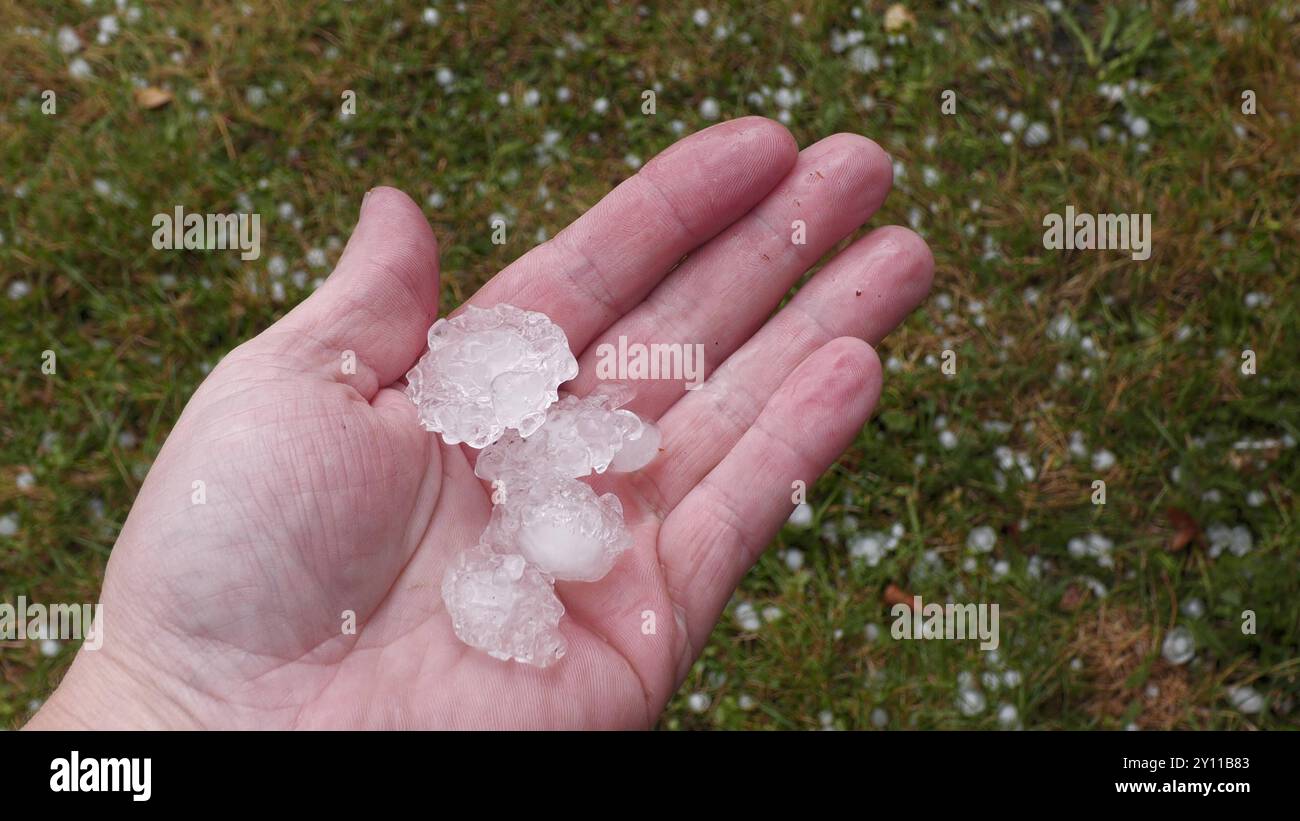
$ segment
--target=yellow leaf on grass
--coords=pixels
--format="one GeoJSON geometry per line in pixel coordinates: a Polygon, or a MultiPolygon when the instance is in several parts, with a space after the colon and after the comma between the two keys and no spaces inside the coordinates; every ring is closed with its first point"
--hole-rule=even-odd
{"type": "Polygon", "coordinates": [[[170,102],[173,97],[172,92],[156,87],[146,87],[135,90],[135,101],[142,108],[151,110],[159,108],[170,102]]]}
{"type": "Polygon", "coordinates": [[[884,18],[884,27],[887,32],[896,32],[901,30],[906,27],[915,23],[915,17],[902,3],[895,3],[886,10],[884,18]]]}

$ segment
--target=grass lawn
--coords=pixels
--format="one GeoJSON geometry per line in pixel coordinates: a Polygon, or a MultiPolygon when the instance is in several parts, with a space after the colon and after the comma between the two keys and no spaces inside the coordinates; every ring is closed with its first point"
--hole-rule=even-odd
{"type": "MultiPolygon", "coordinates": [[[[722,118],[758,113],[784,121],[802,145],[840,130],[870,135],[895,158],[895,191],[871,224],[909,224],[929,241],[938,264],[932,299],[880,348],[887,375],[878,413],[852,448],[807,495],[811,516],[787,526],[744,584],[660,725],[666,728],[1280,728],[1300,725],[1300,307],[1296,252],[1300,235],[1300,5],[1294,2],[910,2],[886,24],[886,3],[537,4],[384,2],[153,4],[91,0],[61,4],[0,3],[0,601],[94,602],[111,547],[151,461],[193,390],[219,358],[299,302],[336,261],[367,188],[388,183],[422,202],[442,246],[443,308],[453,308],[509,261],[556,232],[675,138],[722,118]],[[989,654],[972,642],[892,640],[889,601],[911,595],[1000,605],[1001,647],[989,654]],[[263,256],[153,250],[151,217],[178,204],[201,211],[261,213],[263,256]],[[1045,250],[1043,216],[1076,211],[1152,214],[1151,258],[1115,251],[1045,250]],[[1190,630],[1195,656],[1175,665],[1160,650],[1172,629],[1190,630]],[[57,352],[57,375],[41,373],[44,350],[57,352]],[[508,224],[505,245],[491,242],[494,218],[508,224]],[[356,115],[341,114],[344,91],[355,91],[356,115]],[[655,90],[656,112],[642,113],[643,90],[655,90]],[[1105,481],[1106,504],[1094,504],[1094,481],[1105,481]]],[[[19,726],[56,683],[75,651],[74,643],[0,642],[0,726],[19,726]]]]}

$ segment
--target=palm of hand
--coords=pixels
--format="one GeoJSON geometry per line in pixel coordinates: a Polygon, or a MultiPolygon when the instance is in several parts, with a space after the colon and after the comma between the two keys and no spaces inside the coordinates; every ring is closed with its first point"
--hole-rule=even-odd
{"type": "Polygon", "coordinates": [[[490,490],[472,474],[473,453],[421,430],[398,381],[423,350],[425,331],[437,313],[437,247],[418,207],[392,188],[371,192],[347,251],[325,286],[265,333],[231,353],[196,392],[152,468],[110,561],[103,597],[107,636],[102,651],[81,653],[49,709],[48,720],[86,720],[87,710],[138,692],[137,706],[114,723],[267,727],[613,727],[649,725],[681,682],[736,584],[788,514],[791,483],[813,481],[855,437],[879,396],[880,366],[871,348],[927,291],[933,263],[922,241],[903,229],[880,228],[838,253],[775,317],[767,318],[794,280],[879,206],[889,186],[889,161],[873,143],[847,134],[828,138],[797,154],[788,132],[770,121],[750,117],[702,131],[667,150],[561,234],[513,263],[472,298],[474,305],[507,302],[549,314],[566,332],[582,367],[573,392],[593,388],[596,345],[616,340],[705,343],[710,380],[696,392],[669,381],[643,382],[631,409],[658,421],[665,434],[660,457],[640,474],[598,477],[597,490],[618,493],[636,542],[608,576],[596,583],[558,583],[569,653],[549,669],[499,662],[458,642],[438,592],[446,563],[481,534],[491,509],[490,490]],[[810,238],[800,247],[780,228],[804,219],[810,238]],[[341,366],[354,355],[355,374],[341,366]]]}

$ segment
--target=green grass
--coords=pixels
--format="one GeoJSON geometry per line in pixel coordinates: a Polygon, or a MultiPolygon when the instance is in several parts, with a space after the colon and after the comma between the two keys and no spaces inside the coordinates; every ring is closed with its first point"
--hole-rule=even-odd
{"type": "MultiPolygon", "coordinates": [[[[878,416],[808,498],[817,512],[811,529],[786,528],[736,598],[783,615],[751,632],[726,617],[661,723],[667,728],[861,728],[880,707],[892,728],[995,728],[998,705],[1013,704],[1025,728],[1294,728],[1300,691],[1300,464],[1295,446],[1241,452],[1234,442],[1300,436],[1300,306],[1296,303],[1299,175],[1296,97],[1300,13],[1293,2],[1202,2],[1189,17],[1165,3],[1068,3],[1069,14],[1051,14],[1038,2],[908,3],[917,20],[903,43],[888,43],[881,4],[712,4],[706,29],[692,22],[693,2],[642,16],[634,2],[512,13],[513,3],[438,3],[439,25],[421,22],[423,4],[347,3],[148,8],[104,46],[94,41],[105,0],[47,10],[0,0],[0,284],[4,334],[0,350],[0,511],[18,530],[0,538],[0,600],[94,601],[112,543],[153,456],[207,368],[300,300],[336,259],[367,188],[390,183],[423,202],[443,248],[444,306],[456,305],[505,264],[566,224],[632,171],[626,155],[646,160],[684,131],[705,127],[699,103],[715,98],[724,116],[779,113],[773,95],[751,103],[752,92],[798,89],[788,125],[802,145],[839,130],[877,139],[906,169],[876,223],[913,223],[937,256],[936,296],[881,348],[891,362],[878,416]],[[887,585],[934,600],[998,602],[1003,646],[995,664],[970,642],[890,640],[887,585]],[[255,210],[263,215],[263,259],[242,265],[235,254],[161,253],[150,248],[151,216],[178,203],[203,211],[255,210]],[[1044,251],[1041,218],[1073,204],[1081,211],[1152,212],[1155,253],[1144,263],[1117,252],[1044,251]],[[1171,553],[1170,507],[1198,522],[1248,526],[1254,549],[1210,558],[1205,539],[1171,553]],[[957,710],[958,676],[1016,670],[1020,684],[984,690],[989,706],[973,717],[957,710]],[[897,523],[906,533],[875,568],[849,556],[851,534],[897,523]],[[1189,626],[1198,641],[1195,661],[1179,668],[1159,660],[1159,638],[1176,623],[1189,626]],[[863,75],[832,47],[833,32],[858,31],[883,64],[863,75]],[[78,29],[92,76],[74,80],[53,36],[64,24],[78,29]],[[1069,540],[1094,532],[1113,540],[1113,568],[1068,553],[1069,540]],[[1050,129],[1046,145],[1002,142],[1015,112],[1050,129]],[[1106,354],[1099,358],[1046,332],[1064,314],[1106,354]],[[968,532],[985,524],[999,533],[994,551],[964,568],[968,532]],[[1117,459],[1104,473],[1069,452],[1070,431],[1117,459]],[[1268,709],[1244,715],[1227,702],[1227,686],[1251,684],[1268,709]],[[155,111],[135,104],[135,85],[165,87],[176,99],[155,111]],[[998,470],[997,447],[1027,454],[1036,476],[998,470]],[[491,244],[491,215],[509,219],[508,244],[491,244]],[[945,349],[957,352],[958,374],[943,376],[936,361],[945,349]],[[357,92],[358,115],[338,117],[345,89],[357,92]],[[43,350],[58,352],[58,377],[40,373],[43,350]],[[641,91],[657,88],[657,114],[641,115],[641,91]],[[1237,369],[1246,346],[1259,355],[1256,376],[1237,369]],[[1132,82],[1134,90],[1112,103],[1098,89],[1132,82]],[[1089,502],[1095,478],[1107,481],[1107,505],[1089,502]],[[1125,115],[1150,123],[1144,141],[1130,134],[1125,115]],[[1258,614],[1257,634],[1241,634],[1242,610],[1258,614]],[[957,92],[957,114],[940,112],[943,89],[957,92]],[[42,90],[57,92],[57,114],[41,113],[42,90]],[[1242,114],[1240,93],[1254,90],[1259,113],[1242,114]],[[940,446],[938,418],[957,436],[954,448],[940,446]],[[1179,612],[1190,598],[1205,603],[1197,619],[1179,612]],[[801,571],[781,560],[791,548],[804,553],[801,571]],[[327,266],[309,267],[310,249],[324,250],[327,266]],[[707,709],[691,710],[690,694],[708,696],[707,709]]],[[[0,645],[0,725],[18,726],[57,682],[75,648],[45,658],[34,643],[0,645]]]]}

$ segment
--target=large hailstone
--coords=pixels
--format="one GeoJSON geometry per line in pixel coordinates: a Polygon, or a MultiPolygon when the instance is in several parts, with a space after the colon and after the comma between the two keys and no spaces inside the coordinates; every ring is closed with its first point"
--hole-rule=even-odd
{"type": "Polygon", "coordinates": [[[660,439],[658,428],[629,411],[618,408],[632,398],[632,390],[623,386],[605,386],[583,398],[567,395],[549,409],[544,424],[526,438],[511,432],[483,450],[476,463],[475,472],[482,479],[512,484],[512,479],[526,481],[543,469],[568,478],[580,478],[612,468],[616,472],[629,472],[642,468],[656,456],[660,439]]]}
{"type": "Polygon", "coordinates": [[[504,502],[494,507],[484,540],[505,550],[519,554],[540,571],[555,579],[575,581],[594,581],[606,576],[623,552],[633,544],[633,537],[624,522],[621,501],[611,492],[600,496],[588,485],[575,479],[552,475],[537,477],[527,485],[507,486],[504,502]]]}
{"type": "Polygon", "coordinates": [[[481,542],[475,549],[462,551],[445,572],[441,592],[457,637],[466,644],[484,651],[495,658],[546,667],[564,656],[568,644],[557,627],[565,609],[555,594],[551,581],[517,554],[494,552],[481,542]]]}
{"type": "Polygon", "coordinates": [[[499,304],[488,310],[468,305],[461,315],[437,320],[428,331],[429,349],[408,373],[406,395],[417,405],[419,420],[427,430],[439,432],[448,444],[463,442],[480,449],[497,440],[508,429],[515,429],[527,438],[545,422],[548,408],[557,401],[559,385],[577,376],[578,366],[562,330],[543,313],[528,311],[506,304],[499,304]]]}

